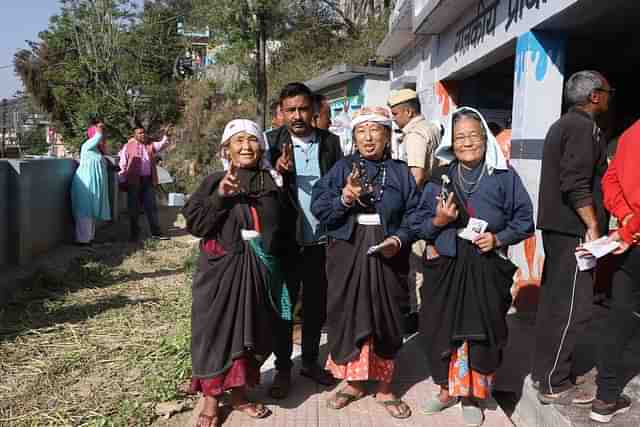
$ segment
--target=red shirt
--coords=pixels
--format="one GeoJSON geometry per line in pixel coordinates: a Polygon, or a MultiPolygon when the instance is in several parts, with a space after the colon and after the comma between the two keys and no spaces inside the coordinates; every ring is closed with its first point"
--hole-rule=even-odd
{"type": "Polygon", "coordinates": [[[619,140],[615,156],[602,180],[605,207],[620,221],[632,214],[631,220],[619,230],[620,235],[626,243],[637,243],[632,236],[640,231],[640,119],[622,134],[619,140]]]}

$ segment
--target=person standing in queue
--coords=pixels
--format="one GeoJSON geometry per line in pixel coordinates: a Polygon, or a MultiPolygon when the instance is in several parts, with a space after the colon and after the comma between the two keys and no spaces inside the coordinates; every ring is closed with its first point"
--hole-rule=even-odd
{"type": "Polygon", "coordinates": [[[542,231],[545,256],[536,323],[536,346],[532,378],[539,391],[538,398],[543,404],[590,404],[595,395],[577,386],[572,370],[576,345],[579,338],[585,331],[592,315],[594,284],[594,271],[579,271],[575,255],[576,249],[585,242],[593,241],[606,234],[608,227],[608,216],[604,208],[601,181],[607,169],[606,144],[596,120],[599,116],[608,111],[609,101],[614,90],[600,73],[593,71],[581,71],[571,76],[566,82],[565,95],[570,110],[552,125],[545,138],[541,169],[537,228],[542,231]]]}
{"type": "MultiPolygon", "coordinates": [[[[312,186],[343,156],[338,137],[325,130],[313,128],[313,95],[310,89],[302,83],[289,83],[280,92],[280,105],[285,125],[267,134],[271,163],[283,177],[285,188],[290,191],[296,206],[295,245],[283,263],[287,286],[294,306],[301,286],[305,287],[302,293],[302,367],[300,373],[322,385],[333,385],[336,380],[318,363],[321,329],[326,319],[327,284],[325,267],[326,261],[326,241],[322,239],[317,220],[310,211],[312,186]]],[[[292,338],[293,324],[289,321],[281,320],[275,327],[275,365],[277,372],[268,393],[274,398],[283,399],[290,393],[292,362],[291,358],[293,346],[292,338]]]]}

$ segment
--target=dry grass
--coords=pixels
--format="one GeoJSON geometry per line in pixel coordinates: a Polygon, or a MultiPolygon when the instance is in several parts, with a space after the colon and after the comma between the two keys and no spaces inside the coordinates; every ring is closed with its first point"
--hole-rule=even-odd
{"type": "Polygon", "coordinates": [[[151,242],[134,251],[128,245],[116,243],[99,248],[93,257],[81,260],[62,276],[40,275],[33,289],[24,289],[12,304],[0,310],[0,426],[102,426],[149,425],[154,420],[154,403],[176,398],[176,386],[190,375],[190,302],[189,267],[192,245],[186,238],[165,242],[151,242]]]}

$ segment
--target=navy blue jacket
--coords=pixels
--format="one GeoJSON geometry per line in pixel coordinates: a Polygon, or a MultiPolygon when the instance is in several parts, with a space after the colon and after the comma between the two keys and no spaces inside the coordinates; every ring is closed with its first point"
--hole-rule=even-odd
{"type": "MultiPolygon", "coordinates": [[[[487,231],[495,234],[503,247],[515,244],[531,236],[534,232],[533,208],[531,200],[518,174],[510,167],[508,170],[494,170],[491,175],[485,175],[478,188],[468,200],[467,209],[470,215],[488,222],[487,231]]],[[[453,223],[443,227],[436,227],[432,221],[436,214],[437,202],[436,198],[440,193],[442,187],[430,180],[424,187],[419,205],[410,220],[412,229],[419,238],[435,243],[436,250],[440,255],[452,257],[456,256],[457,225],[453,223]]],[[[441,171],[448,170],[448,176],[455,182],[455,169],[456,161],[441,171]]],[[[434,178],[440,173],[434,170],[434,178]]]]}
{"type": "MultiPolygon", "coordinates": [[[[415,239],[414,233],[409,225],[409,216],[415,211],[419,198],[415,181],[405,162],[394,160],[385,160],[387,171],[386,183],[382,199],[375,204],[375,208],[381,219],[385,232],[385,238],[394,235],[401,239],[403,246],[411,244],[415,239]]],[[[338,161],[331,170],[316,183],[313,189],[311,207],[312,212],[324,227],[326,235],[341,240],[349,240],[353,233],[355,222],[354,208],[346,207],[341,200],[342,190],[346,184],[346,178],[351,173],[355,155],[351,155],[338,161]]]]}

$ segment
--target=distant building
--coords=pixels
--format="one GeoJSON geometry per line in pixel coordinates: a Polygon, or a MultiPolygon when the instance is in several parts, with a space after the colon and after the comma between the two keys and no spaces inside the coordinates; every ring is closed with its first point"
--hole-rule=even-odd
{"type": "Polygon", "coordinates": [[[307,86],[313,91],[327,96],[331,110],[332,126],[330,130],[340,136],[343,152],[348,154],[352,151],[351,130],[350,124],[352,115],[363,107],[376,106],[385,106],[389,95],[389,69],[384,67],[358,66],[346,64],[339,64],[328,71],[306,82],[307,86]]]}
{"type": "Polygon", "coordinates": [[[27,133],[35,129],[42,128],[42,141],[44,142],[47,136],[44,128],[49,125],[48,116],[34,108],[28,98],[24,97],[18,97],[10,99],[3,99],[0,103],[0,156],[5,156],[18,157],[26,142],[22,139],[27,133]]]}

